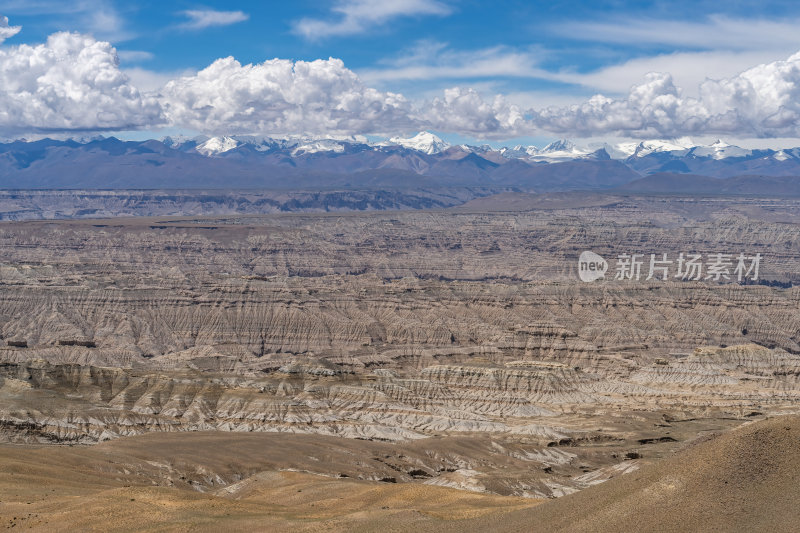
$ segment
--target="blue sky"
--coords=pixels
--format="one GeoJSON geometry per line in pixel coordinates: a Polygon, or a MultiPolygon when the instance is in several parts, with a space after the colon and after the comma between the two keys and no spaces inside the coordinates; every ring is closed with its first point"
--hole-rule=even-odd
{"type": "MultiPolygon", "coordinates": [[[[800,50],[800,5],[795,2],[532,2],[512,1],[398,0],[392,3],[367,0],[268,2],[115,2],[111,0],[79,0],[71,2],[0,0],[0,14],[22,30],[7,39],[3,47],[43,42],[57,31],[79,32],[113,44],[120,56],[120,68],[140,91],[156,91],[170,79],[195,73],[221,58],[232,56],[242,65],[278,58],[296,61],[337,58],[368,87],[387,93],[400,93],[410,102],[427,102],[439,97],[450,87],[471,88],[488,102],[498,94],[529,118],[526,110],[540,110],[552,106],[564,109],[599,94],[612,99],[628,99],[631,86],[642,83],[649,72],[667,72],[683,98],[696,98],[706,77],[727,80],[752,67],[785,60],[800,50]]],[[[779,103],[766,105],[772,119],[746,117],[731,126],[719,126],[721,118],[703,127],[656,125],[654,129],[579,124],[566,118],[539,120],[536,127],[499,129],[487,125],[487,140],[547,139],[563,136],[624,137],[640,133],[686,133],[702,137],[723,134],[733,138],[796,137],[795,128],[764,126],[774,122],[779,103]]],[[[460,132],[456,126],[441,129],[442,134],[478,140],[484,133],[471,125],[460,132]]],[[[431,125],[458,123],[441,119],[431,125]]]]}

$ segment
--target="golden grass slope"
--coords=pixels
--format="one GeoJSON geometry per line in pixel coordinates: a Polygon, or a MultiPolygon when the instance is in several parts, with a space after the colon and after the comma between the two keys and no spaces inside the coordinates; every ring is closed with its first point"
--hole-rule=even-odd
{"type": "MultiPolygon", "coordinates": [[[[160,433],[114,441],[90,447],[58,447],[0,446],[0,528],[42,531],[343,531],[355,528],[371,529],[382,524],[413,528],[422,523],[474,518],[534,506],[541,500],[480,494],[450,488],[414,483],[397,484],[328,476],[296,471],[263,470],[242,477],[246,462],[254,467],[273,468],[275,457],[263,435],[228,433],[160,433]]],[[[332,449],[330,456],[320,455],[318,444],[294,446],[299,460],[313,452],[335,464],[343,459],[339,450],[332,449]]],[[[347,444],[360,442],[334,438],[322,439],[347,444]]],[[[286,454],[284,464],[291,465],[294,459],[286,454]]],[[[307,435],[309,442],[320,437],[307,435]]],[[[287,434],[286,439],[303,440],[287,434]]]]}
{"type": "MultiPolygon", "coordinates": [[[[698,442],[673,456],[642,468],[635,472],[531,509],[488,520],[480,519],[470,522],[469,527],[475,530],[573,532],[675,532],[698,531],[751,532],[759,531],[792,532],[800,531],[800,416],[782,416],[743,426],[717,437],[698,442]]],[[[440,527],[437,531],[463,529],[463,524],[440,527]]]]}
{"type": "Polygon", "coordinates": [[[266,470],[214,488],[207,475],[235,471],[239,453],[258,442],[251,438],[249,444],[236,441],[248,435],[164,434],[124,439],[92,447],[0,447],[0,527],[52,531],[192,531],[196,530],[387,531],[656,531],[796,531],[800,518],[800,416],[782,416],[750,424],[724,434],[699,441],[671,457],[580,492],[541,504],[536,500],[480,494],[414,483],[391,484],[321,476],[303,472],[266,470]],[[171,471],[179,471],[206,478],[203,491],[192,490],[192,479],[176,479],[173,487],[162,486],[171,471]],[[197,453],[194,464],[186,453],[194,445],[197,453]]]}

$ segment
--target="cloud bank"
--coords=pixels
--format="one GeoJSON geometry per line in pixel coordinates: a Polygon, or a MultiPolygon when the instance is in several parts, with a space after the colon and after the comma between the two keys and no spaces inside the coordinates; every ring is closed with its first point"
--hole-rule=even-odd
{"type": "Polygon", "coordinates": [[[685,97],[667,73],[651,73],[641,83],[631,88],[626,97],[614,99],[599,95],[577,105],[523,110],[498,95],[486,98],[470,88],[457,87],[445,90],[443,95],[426,102],[409,102],[399,94],[379,91],[367,86],[337,58],[312,62],[273,60],[257,65],[241,65],[232,58],[219,60],[195,76],[178,79],[167,84],[160,99],[171,124],[202,131],[338,134],[364,134],[428,128],[490,139],[499,139],[546,133],[579,136],[611,135],[675,137],[697,134],[713,134],[760,137],[800,136],[800,56],[800,52],[785,60],[759,65],[731,78],[704,81],[696,98],[685,97]]]}
{"type": "Polygon", "coordinates": [[[34,46],[0,47],[0,130],[8,134],[37,132],[88,131],[135,129],[164,124],[161,107],[155,97],[145,96],[132,86],[119,69],[115,50],[109,43],[97,41],[91,37],[72,33],[56,33],[48,38],[46,43],[34,46]]]}
{"type": "Polygon", "coordinates": [[[275,59],[255,65],[242,65],[232,57],[217,60],[194,76],[181,77],[166,84],[161,93],[160,99],[168,119],[174,126],[218,134],[247,133],[295,133],[316,135],[333,134],[337,135],[413,128],[415,124],[410,118],[408,102],[399,94],[383,92],[367,87],[338,59],[318,60],[310,62],[275,59]]]}
{"type": "MultiPolygon", "coordinates": [[[[693,97],[686,97],[668,73],[651,73],[623,97],[611,98],[599,94],[580,104],[557,107],[523,109],[499,95],[486,96],[468,87],[454,87],[427,101],[409,101],[402,94],[372,88],[336,58],[306,62],[276,59],[245,66],[231,57],[219,59],[201,71],[172,79],[156,90],[140,91],[119,68],[116,50],[109,43],[76,33],[56,33],[41,45],[0,46],[0,133],[11,136],[27,133],[151,129],[167,126],[211,134],[295,134],[318,135],[392,134],[425,129],[456,133],[477,138],[498,140],[531,135],[663,137],[714,134],[742,137],[800,137],[800,52],[784,60],[760,64],[732,77],[703,82],[693,97]]],[[[3,16],[0,20],[0,38],[18,33],[3,16]]]]}
{"type": "Polygon", "coordinates": [[[644,82],[631,88],[625,99],[612,99],[599,95],[581,104],[557,108],[549,108],[536,113],[533,119],[534,126],[544,131],[576,135],[617,134],[635,136],[660,136],[673,137],[696,134],[723,134],[758,137],[799,136],[800,128],[800,52],[785,60],[759,65],[730,78],[718,80],[707,80],[700,85],[698,98],[685,98],[668,73],[650,73],[644,82]]]}

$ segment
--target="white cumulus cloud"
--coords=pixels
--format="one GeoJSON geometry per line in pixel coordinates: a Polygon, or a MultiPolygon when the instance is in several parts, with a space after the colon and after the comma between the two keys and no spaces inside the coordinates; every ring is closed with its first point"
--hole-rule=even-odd
{"type": "Polygon", "coordinates": [[[176,126],[217,134],[236,133],[266,133],[324,135],[348,135],[356,133],[385,132],[414,127],[408,114],[409,104],[401,95],[369,88],[338,59],[318,60],[310,62],[276,59],[257,64],[243,65],[231,57],[216,61],[195,75],[182,77],[169,82],[162,90],[162,104],[171,123],[176,126]]]}
{"type": "Polygon", "coordinates": [[[0,43],[13,36],[20,32],[22,26],[10,26],[9,23],[8,18],[4,16],[0,16],[0,43]]]}
{"type": "Polygon", "coordinates": [[[318,60],[310,62],[276,59],[253,65],[243,65],[230,57],[218,60],[200,72],[168,82],[161,92],[162,105],[171,125],[217,135],[234,134],[285,134],[330,135],[386,134],[423,129],[450,131],[486,138],[505,138],[525,133],[529,127],[519,109],[499,95],[486,100],[473,89],[455,88],[445,90],[443,95],[428,102],[410,103],[400,94],[380,91],[367,86],[338,59],[318,60]]]}
{"type": "Polygon", "coordinates": [[[97,41],[91,37],[72,33],[57,33],[50,36],[46,43],[33,46],[27,45],[0,48],[0,130],[9,133],[134,129],[163,122],[160,107],[156,100],[142,95],[119,69],[115,50],[109,43],[97,41]]]}
{"type": "Polygon", "coordinates": [[[484,100],[475,90],[456,87],[444,91],[444,95],[421,107],[418,111],[420,121],[423,126],[441,131],[448,131],[475,136],[482,139],[495,138],[508,138],[530,133],[531,125],[527,123],[518,107],[509,103],[501,96],[496,96],[489,101],[484,100]]]}
{"type": "MultiPolygon", "coordinates": [[[[0,46],[0,133],[11,135],[30,133],[149,129],[164,126],[216,135],[240,134],[338,136],[405,133],[426,129],[456,133],[480,139],[505,139],[546,133],[582,137],[615,136],[661,138],[712,135],[740,137],[800,137],[800,52],[785,60],[763,63],[732,76],[705,80],[689,97],[668,73],[651,73],[620,97],[597,95],[579,104],[545,107],[533,105],[526,110],[502,96],[465,87],[450,88],[427,99],[411,102],[401,94],[372,87],[337,59],[298,61],[279,59],[243,65],[231,57],[219,59],[199,72],[155,73],[138,67],[121,72],[116,51],[111,44],[77,33],[56,33],[39,45],[0,46]]],[[[7,21],[0,16],[0,36],[11,34],[7,21]]],[[[487,65],[498,56],[492,49],[487,53],[487,65]]],[[[525,64],[520,58],[510,57],[510,65],[525,64]]]]}
{"type": "Polygon", "coordinates": [[[759,65],[732,77],[715,80],[707,80],[700,85],[697,97],[685,97],[673,81],[671,75],[664,73],[650,73],[643,82],[631,88],[626,98],[613,99],[598,95],[583,103],[564,107],[551,107],[535,113],[535,126],[544,131],[586,136],[608,134],[673,137],[695,134],[719,134],[760,137],[800,136],[800,52],[784,60],[759,65]]]}

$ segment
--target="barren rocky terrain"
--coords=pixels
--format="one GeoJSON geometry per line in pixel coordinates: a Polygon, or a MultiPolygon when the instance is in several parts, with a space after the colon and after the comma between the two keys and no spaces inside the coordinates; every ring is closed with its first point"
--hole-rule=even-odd
{"type": "Polygon", "coordinates": [[[504,187],[426,187],[422,188],[375,188],[367,189],[275,190],[225,190],[221,189],[149,190],[0,190],[0,220],[91,219],[110,217],[156,216],[206,216],[214,214],[265,214],[291,212],[333,212],[446,208],[461,205],[470,200],[511,189],[504,187]]]}
{"type": "MultiPolygon", "coordinates": [[[[237,214],[0,223],[0,431],[4,486],[0,495],[0,518],[10,525],[9,512],[44,529],[66,508],[42,493],[27,519],[10,495],[49,485],[31,477],[25,490],[8,481],[29,452],[31,469],[70,468],[109,492],[93,492],[62,480],[52,487],[62,496],[90,502],[157,502],[164,521],[204,505],[207,495],[238,502],[234,512],[220,502],[220,513],[250,513],[259,497],[285,507],[258,516],[300,528],[320,525],[295,523],[315,501],[303,487],[317,487],[314,495],[340,490],[347,501],[391,491],[391,504],[366,503],[356,522],[329,522],[331,528],[368,527],[393,514],[398,500],[406,521],[425,512],[446,520],[508,512],[572,493],[649,468],[699,438],[771,416],[798,412],[800,401],[800,210],[796,200],[560,193],[545,196],[509,194],[477,199],[455,209],[353,213],[237,214]],[[612,260],[620,254],[763,254],[757,280],[612,279],[583,283],[578,278],[578,255],[586,249],[612,260]],[[429,504],[440,497],[449,507],[429,504]]],[[[326,499],[315,519],[328,520],[335,505],[326,499]]]]}

